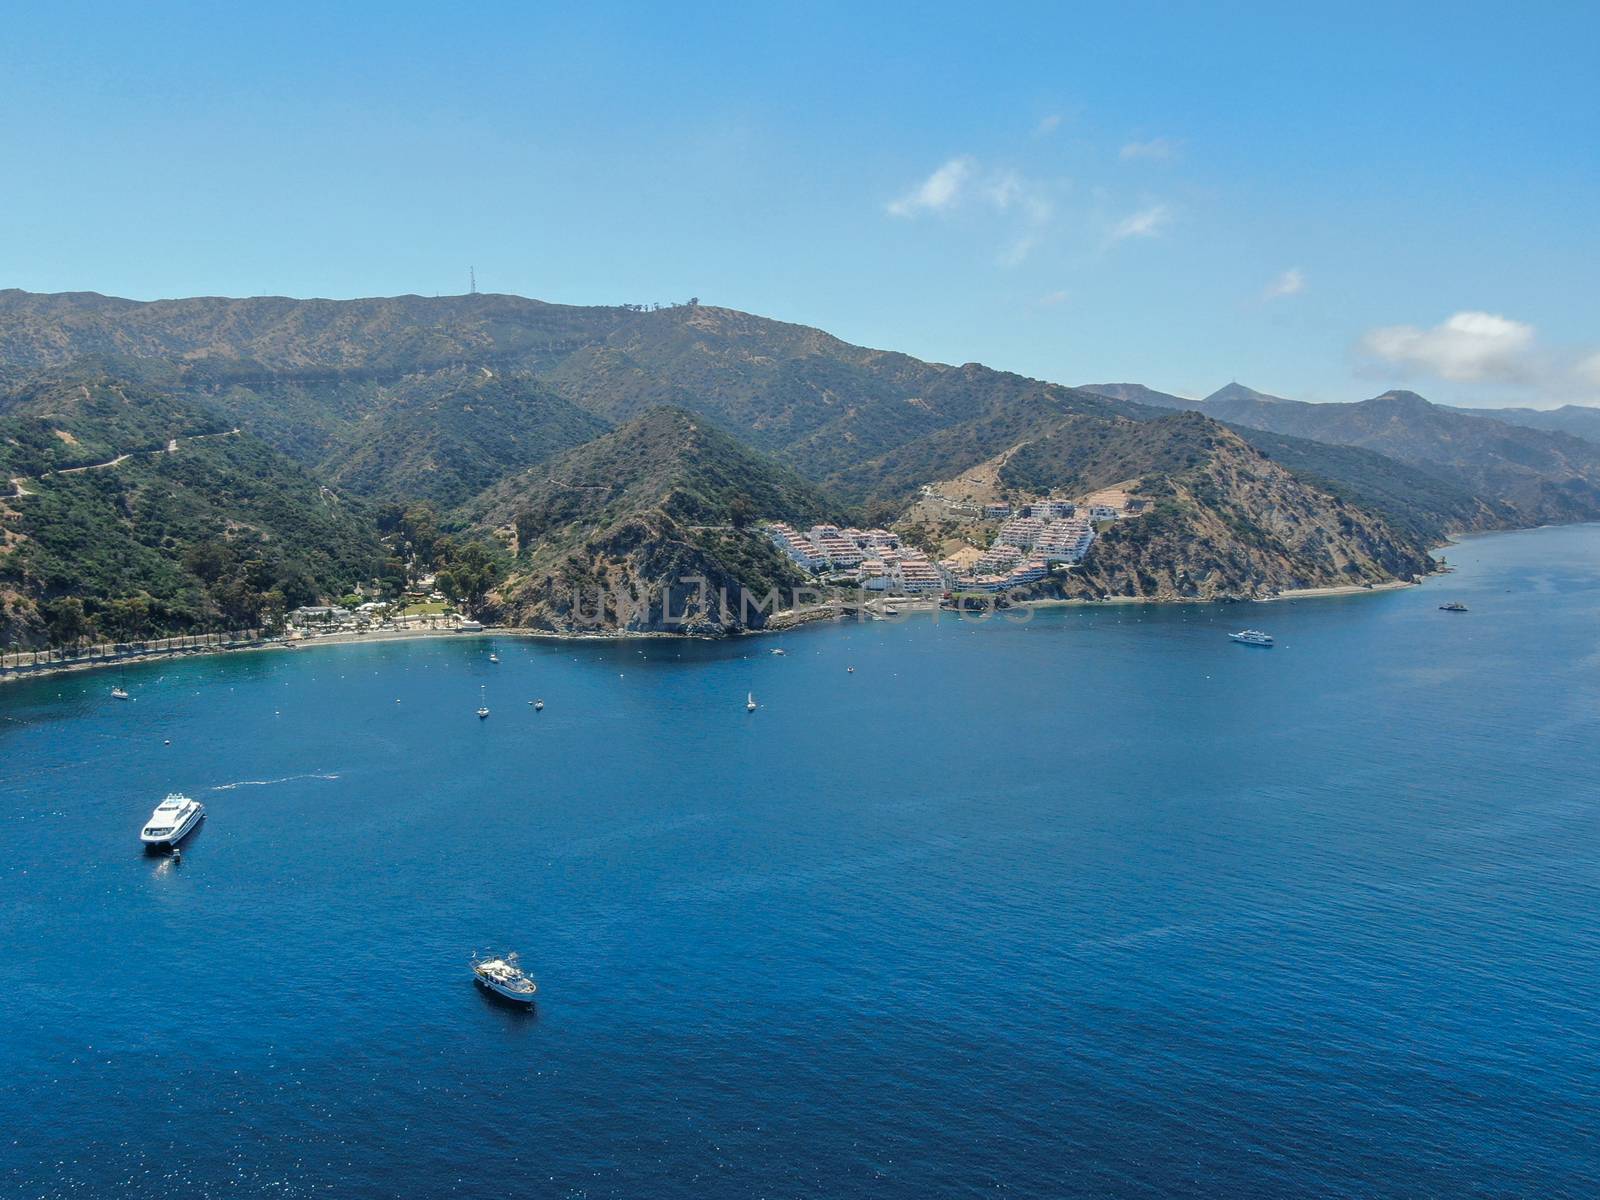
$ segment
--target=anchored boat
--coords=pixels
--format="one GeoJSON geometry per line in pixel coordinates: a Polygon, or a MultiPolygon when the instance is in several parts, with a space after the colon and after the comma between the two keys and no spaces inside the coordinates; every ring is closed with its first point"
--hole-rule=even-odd
{"type": "Polygon", "coordinates": [[[1239,632],[1229,634],[1230,639],[1241,644],[1264,647],[1271,647],[1273,643],[1272,636],[1258,630],[1247,629],[1239,632]]]}
{"type": "Polygon", "coordinates": [[[152,846],[175,846],[197,827],[204,816],[204,806],[192,799],[177,793],[168,795],[156,808],[140,834],[142,843],[152,846]]]}
{"type": "Polygon", "coordinates": [[[521,968],[518,955],[513,952],[500,957],[481,958],[474,952],[471,964],[475,978],[479,985],[501,997],[516,1003],[531,1005],[535,1001],[536,985],[521,968]]]}

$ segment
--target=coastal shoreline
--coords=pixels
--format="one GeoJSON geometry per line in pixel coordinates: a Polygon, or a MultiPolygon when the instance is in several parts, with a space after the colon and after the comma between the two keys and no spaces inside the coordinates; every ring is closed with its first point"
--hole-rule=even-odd
{"type": "MultiPolygon", "coordinates": [[[[559,631],[493,626],[465,632],[450,628],[431,628],[329,633],[309,637],[268,639],[255,643],[208,649],[185,647],[0,671],[0,684],[160,661],[313,648],[320,646],[383,643],[435,638],[460,638],[509,637],[536,640],[609,642],[639,639],[682,639],[717,640],[706,635],[643,630],[593,631],[559,631]]],[[[821,607],[800,613],[778,612],[766,628],[738,632],[738,637],[779,634],[825,620],[898,620],[868,608],[869,614],[821,607]]],[[[1420,586],[1414,581],[1397,580],[1370,585],[1347,585],[1292,590],[1248,602],[1264,603],[1368,594],[1420,586]]],[[[1043,598],[1011,601],[1012,608],[1043,608],[1182,603],[1217,604],[1230,601],[1176,600],[1116,596],[1103,599],[1043,598]]],[[[892,602],[904,614],[941,611],[938,600],[904,598],[892,602]]]]}

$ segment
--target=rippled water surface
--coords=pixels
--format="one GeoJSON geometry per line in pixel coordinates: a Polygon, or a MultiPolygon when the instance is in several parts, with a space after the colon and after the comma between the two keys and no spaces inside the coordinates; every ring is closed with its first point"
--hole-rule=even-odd
{"type": "Polygon", "coordinates": [[[1600,1177],[1600,526],[1480,537],[1448,551],[1459,572],[1410,591],[1262,606],[1053,610],[1024,625],[916,618],[720,644],[495,642],[432,640],[150,664],[127,674],[132,702],[111,702],[104,673],[5,685],[0,700],[0,1195],[784,1197],[789,1196],[1596,1196],[1600,1177]],[[466,959],[484,948],[519,948],[542,988],[536,1013],[513,1012],[474,990],[466,959]],[[155,802],[173,788],[202,799],[210,815],[177,864],[141,853],[136,833],[155,802]],[[1278,636],[1269,652],[1231,645],[1223,634],[1248,623],[1278,636]],[[481,684],[494,714],[474,719],[481,684]]]}

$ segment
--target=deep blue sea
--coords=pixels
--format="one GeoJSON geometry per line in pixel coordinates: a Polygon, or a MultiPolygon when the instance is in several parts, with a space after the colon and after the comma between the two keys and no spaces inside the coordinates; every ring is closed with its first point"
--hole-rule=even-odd
{"type": "Polygon", "coordinates": [[[723,643],[428,640],[153,663],[127,673],[132,702],[112,702],[105,672],[0,687],[0,1196],[1105,1197],[1593,1197],[1600,1193],[1600,526],[1477,537],[1447,551],[1458,572],[1406,591],[1265,605],[1077,608],[982,624],[925,616],[723,643]],[[136,834],[156,801],[175,788],[203,800],[210,816],[180,861],[143,854],[136,834]],[[536,1012],[513,1011],[476,991],[467,969],[472,951],[518,949],[542,989],[536,1012]],[[1231,645],[1224,633],[1249,624],[1277,635],[1271,651],[1231,645]],[[474,719],[482,685],[494,714],[474,719]]]}

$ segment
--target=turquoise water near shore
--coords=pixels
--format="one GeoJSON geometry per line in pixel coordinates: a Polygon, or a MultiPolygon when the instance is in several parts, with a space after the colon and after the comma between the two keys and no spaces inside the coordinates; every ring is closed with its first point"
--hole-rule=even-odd
{"type": "Polygon", "coordinates": [[[1447,551],[1458,572],[1406,591],[1265,605],[1056,609],[1021,623],[936,618],[819,626],[738,642],[533,643],[433,640],[153,663],[127,672],[134,701],[113,703],[103,673],[25,681],[0,690],[0,1195],[796,1196],[1595,1196],[1600,1182],[1600,526],[1477,537],[1447,551]],[[138,827],[170,788],[201,798],[210,815],[178,863],[139,850],[138,827]],[[517,947],[542,987],[536,1012],[511,1011],[473,989],[468,955],[517,947]],[[1272,651],[1233,646],[1224,634],[1248,624],[1276,634],[1272,651]],[[494,715],[474,719],[481,685],[494,715]]]}

